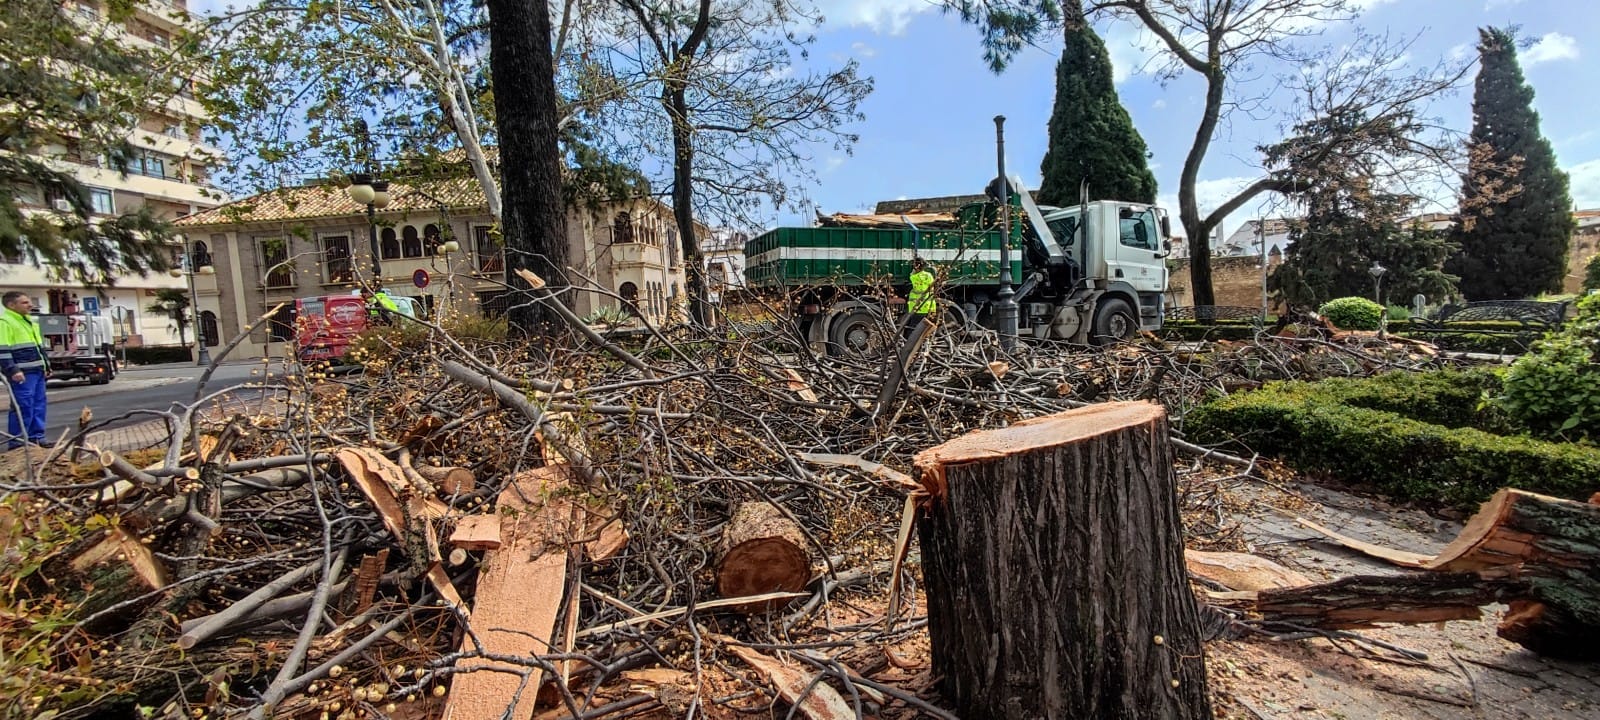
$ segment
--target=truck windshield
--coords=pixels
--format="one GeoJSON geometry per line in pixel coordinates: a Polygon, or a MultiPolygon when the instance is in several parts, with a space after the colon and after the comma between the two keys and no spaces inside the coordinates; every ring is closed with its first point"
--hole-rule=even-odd
{"type": "Polygon", "coordinates": [[[1160,246],[1153,213],[1149,209],[1135,210],[1130,214],[1126,208],[1120,220],[1120,241],[1122,245],[1142,249],[1155,250],[1160,246]]]}
{"type": "Polygon", "coordinates": [[[1047,221],[1047,225],[1058,243],[1063,247],[1072,247],[1077,239],[1078,225],[1078,218],[1076,214],[1047,221]]]}

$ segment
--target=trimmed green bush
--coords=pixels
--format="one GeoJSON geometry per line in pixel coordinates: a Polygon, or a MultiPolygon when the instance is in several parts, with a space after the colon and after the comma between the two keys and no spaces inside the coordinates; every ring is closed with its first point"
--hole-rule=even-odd
{"type": "MultiPolygon", "coordinates": [[[[174,345],[152,345],[126,348],[126,363],[132,365],[144,365],[181,362],[194,362],[193,350],[192,346],[174,345]]],[[[120,349],[117,354],[122,355],[120,349]]]]}
{"type": "Polygon", "coordinates": [[[1495,398],[1495,404],[1534,434],[1553,439],[1582,440],[1600,440],[1600,295],[1591,295],[1579,301],[1577,317],[1566,324],[1561,331],[1547,335],[1514,363],[1506,374],[1503,392],[1495,398]]]}
{"type": "Polygon", "coordinates": [[[1353,388],[1341,382],[1305,383],[1270,383],[1260,390],[1217,399],[1187,414],[1184,427],[1192,439],[1213,444],[1235,440],[1258,452],[1279,457],[1304,472],[1322,473],[1402,498],[1442,502],[1470,508],[1505,486],[1582,500],[1600,487],[1600,449],[1569,443],[1553,443],[1522,437],[1496,435],[1473,427],[1452,427],[1403,416],[1391,410],[1357,406],[1356,401],[1386,406],[1404,402],[1412,393],[1443,386],[1454,388],[1433,406],[1405,407],[1407,411],[1457,423],[1466,419],[1463,407],[1473,381],[1382,380],[1366,388],[1353,388]]]}
{"type": "Polygon", "coordinates": [[[1404,322],[1409,320],[1411,316],[1411,312],[1408,308],[1398,305],[1387,305],[1388,318],[1390,323],[1404,322]]]}
{"type": "Polygon", "coordinates": [[[1446,370],[1422,373],[1398,371],[1367,378],[1332,378],[1313,383],[1281,384],[1276,390],[1296,395],[1310,402],[1351,406],[1395,413],[1411,419],[1452,428],[1468,427],[1498,433],[1514,432],[1513,423],[1496,408],[1483,403],[1484,396],[1499,391],[1502,381],[1497,373],[1486,369],[1446,370]]]}
{"type": "Polygon", "coordinates": [[[1582,285],[1582,289],[1586,291],[1591,291],[1600,290],[1600,253],[1590,258],[1586,266],[1586,271],[1585,278],[1582,285]]]}
{"type": "Polygon", "coordinates": [[[1360,297],[1342,297],[1330,301],[1318,308],[1318,313],[1339,328],[1346,330],[1378,330],[1382,319],[1383,307],[1377,303],[1360,297]]]}

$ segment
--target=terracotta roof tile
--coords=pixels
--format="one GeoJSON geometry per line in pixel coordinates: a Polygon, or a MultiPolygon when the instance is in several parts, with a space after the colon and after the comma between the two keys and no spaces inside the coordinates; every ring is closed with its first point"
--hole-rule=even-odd
{"type": "MultiPolygon", "coordinates": [[[[365,206],[353,202],[343,189],[332,185],[321,185],[273,190],[216,207],[176,220],[173,225],[188,228],[357,215],[365,212],[365,206]]],[[[378,212],[385,214],[437,210],[442,204],[454,210],[486,207],[486,203],[480,187],[472,177],[414,183],[392,182],[389,188],[391,203],[378,212]]]]}

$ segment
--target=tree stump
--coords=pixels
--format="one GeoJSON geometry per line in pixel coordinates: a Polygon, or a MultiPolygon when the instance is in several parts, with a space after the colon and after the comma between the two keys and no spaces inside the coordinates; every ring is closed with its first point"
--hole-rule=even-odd
{"type": "Polygon", "coordinates": [[[929,494],[919,522],[934,671],[961,718],[1042,718],[1210,718],[1197,604],[1187,581],[1165,410],[1147,402],[1105,403],[1023,422],[1007,428],[973,433],[920,453],[914,461],[920,481],[929,494]]]}
{"type": "MultiPolygon", "coordinates": [[[[739,505],[723,532],[721,557],[717,569],[717,588],[720,595],[727,598],[741,597],[776,592],[795,592],[804,589],[811,579],[811,560],[805,535],[799,527],[770,504],[765,502],[748,502],[739,505]]],[[[747,612],[758,612],[771,609],[772,603],[753,603],[737,608],[747,612]]]]}

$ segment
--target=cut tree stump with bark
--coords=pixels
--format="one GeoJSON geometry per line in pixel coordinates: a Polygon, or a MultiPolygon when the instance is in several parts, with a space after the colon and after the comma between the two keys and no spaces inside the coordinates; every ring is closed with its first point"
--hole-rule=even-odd
{"type": "MultiPolygon", "coordinates": [[[[811,560],[805,535],[799,527],[771,504],[764,502],[747,502],[738,506],[723,532],[720,559],[717,569],[717,590],[722,597],[733,598],[779,592],[794,592],[804,589],[811,579],[811,560]]],[[[761,612],[774,608],[776,602],[768,601],[738,607],[745,612],[761,612]]]]}
{"type": "Polygon", "coordinates": [[[915,460],[917,476],[929,495],[919,521],[933,663],[944,693],[962,718],[1211,718],[1197,605],[1187,580],[1166,412],[1151,402],[1104,403],[1021,422],[1006,428],[973,433],[919,453],[915,460]]]}

